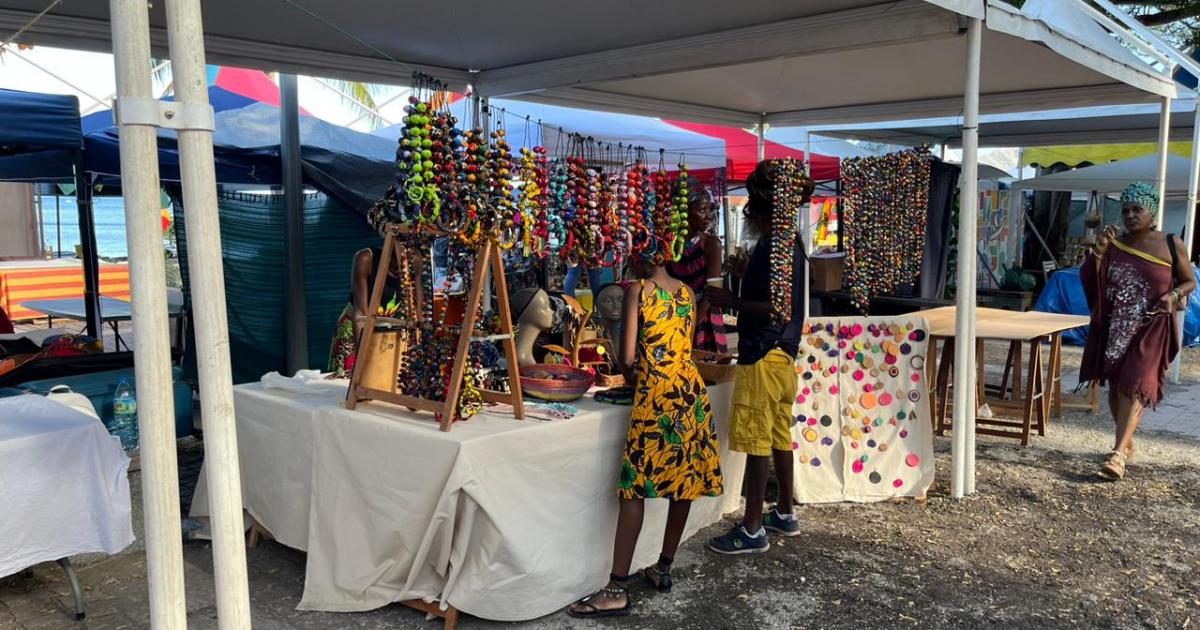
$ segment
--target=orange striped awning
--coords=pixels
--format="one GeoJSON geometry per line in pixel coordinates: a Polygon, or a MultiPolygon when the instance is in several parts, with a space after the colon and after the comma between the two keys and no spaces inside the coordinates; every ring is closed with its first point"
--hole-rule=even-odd
{"type": "MultiPolygon", "coordinates": [[[[34,319],[45,315],[20,307],[21,302],[44,299],[82,298],[84,289],[82,266],[67,267],[17,267],[0,269],[0,304],[13,321],[34,319]]],[[[100,269],[100,293],[106,296],[126,300],[130,297],[128,266],[123,264],[101,264],[100,269]]]]}

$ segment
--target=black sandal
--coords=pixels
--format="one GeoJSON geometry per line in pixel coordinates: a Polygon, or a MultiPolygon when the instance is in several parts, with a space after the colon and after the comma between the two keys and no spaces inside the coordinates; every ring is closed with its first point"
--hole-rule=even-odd
{"type": "Polygon", "coordinates": [[[645,568],[640,572],[643,578],[658,591],[662,593],[669,593],[673,586],[673,578],[670,570],[664,571],[660,570],[657,564],[645,568]]]}
{"type": "Polygon", "coordinates": [[[629,594],[624,585],[628,579],[628,575],[621,579],[614,575],[611,577],[611,583],[619,585],[615,588],[605,587],[594,593],[584,597],[567,608],[568,615],[575,618],[600,618],[622,616],[628,615],[632,609],[632,602],[629,594]],[[614,600],[624,594],[626,601],[623,607],[611,609],[601,609],[594,605],[590,600],[599,594],[614,600]],[[574,608],[580,605],[586,606],[587,610],[579,611],[574,608]]]}

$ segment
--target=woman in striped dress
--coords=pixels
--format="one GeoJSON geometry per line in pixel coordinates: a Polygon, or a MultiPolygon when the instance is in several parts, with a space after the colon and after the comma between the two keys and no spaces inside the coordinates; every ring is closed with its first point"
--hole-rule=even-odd
{"type": "Polygon", "coordinates": [[[710,232],[714,224],[715,213],[710,193],[694,178],[689,178],[688,232],[691,236],[679,260],[668,265],[668,273],[688,286],[697,298],[697,324],[695,328],[693,343],[694,349],[720,353],[727,353],[726,336],[723,313],[719,308],[712,306],[705,296],[706,280],[722,277],[722,247],[720,239],[710,232]]]}

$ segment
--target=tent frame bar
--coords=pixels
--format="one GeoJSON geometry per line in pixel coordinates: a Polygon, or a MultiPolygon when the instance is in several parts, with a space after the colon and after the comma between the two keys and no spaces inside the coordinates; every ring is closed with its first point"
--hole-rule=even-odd
{"type": "MultiPolygon", "coordinates": [[[[157,630],[187,630],[177,458],[174,431],[174,411],[167,312],[165,265],[159,221],[160,191],[156,127],[119,120],[122,177],[131,291],[131,318],[136,331],[133,342],[137,388],[142,490],[145,518],[146,567],[151,627],[157,630]]],[[[152,93],[148,5],[142,0],[109,0],[118,98],[149,98],[152,93]]]]}
{"type": "MultiPolygon", "coordinates": [[[[975,463],[976,377],[975,362],[976,252],[976,247],[965,247],[961,241],[958,250],[955,331],[955,362],[953,380],[953,425],[951,497],[959,500],[975,491],[975,463]]],[[[963,151],[958,235],[975,235],[978,209],[978,141],[979,97],[982,45],[982,19],[971,19],[967,40],[967,69],[964,96],[963,151]]]]}
{"type": "Polygon", "coordinates": [[[959,37],[967,18],[922,0],[902,0],[898,2],[845,10],[619,48],[509,66],[482,71],[475,85],[480,95],[496,97],[605,81],[648,77],[682,71],[712,68],[780,58],[797,58],[846,50],[857,50],[931,39],[959,37]]]}
{"type": "MultiPolygon", "coordinates": [[[[209,489],[215,588],[219,630],[238,630],[251,627],[239,459],[235,420],[222,249],[217,205],[213,131],[204,129],[182,129],[177,132],[184,213],[189,243],[189,267],[202,414],[205,432],[205,472],[209,489]]],[[[205,44],[200,0],[166,0],[166,21],[177,101],[185,106],[211,109],[208,98],[205,44]]]]}

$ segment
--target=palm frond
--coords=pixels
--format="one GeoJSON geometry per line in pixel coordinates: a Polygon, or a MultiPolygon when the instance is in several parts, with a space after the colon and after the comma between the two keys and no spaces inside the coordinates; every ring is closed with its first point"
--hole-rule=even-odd
{"type": "Polygon", "coordinates": [[[151,58],[151,67],[153,74],[153,79],[157,84],[166,85],[172,82],[172,76],[170,59],[151,58]]]}
{"type": "Polygon", "coordinates": [[[386,122],[371,110],[378,110],[375,96],[381,94],[384,90],[384,86],[368,83],[330,79],[325,82],[339,92],[343,103],[354,108],[365,116],[370,128],[374,130],[383,126],[386,122]]]}

